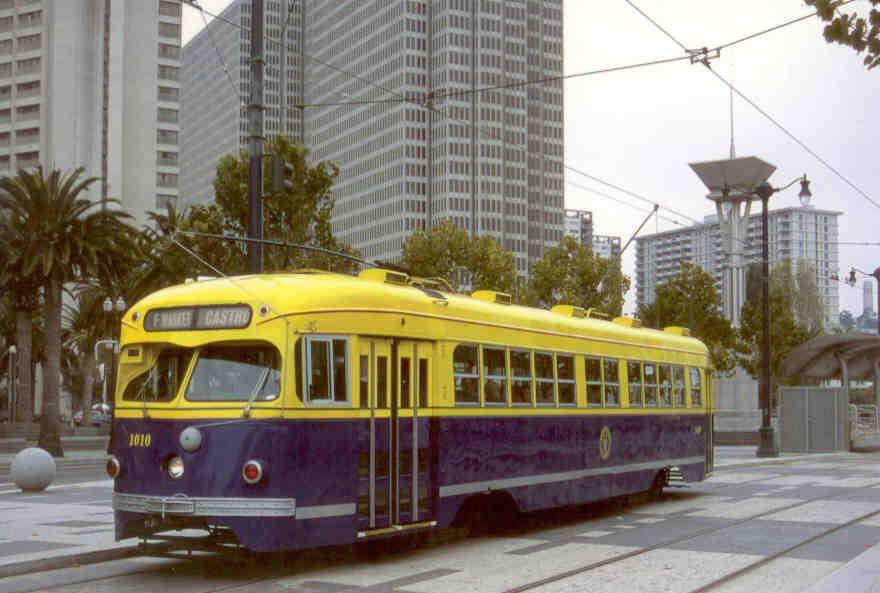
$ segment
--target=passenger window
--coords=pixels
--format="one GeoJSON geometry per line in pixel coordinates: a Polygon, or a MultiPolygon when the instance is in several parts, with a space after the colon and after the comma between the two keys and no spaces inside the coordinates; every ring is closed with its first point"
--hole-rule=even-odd
{"type": "Polygon", "coordinates": [[[536,400],[539,405],[553,405],[555,402],[553,355],[545,353],[534,353],[535,366],[536,386],[536,400]]]}
{"type": "Polygon", "coordinates": [[[685,407],[686,403],[685,399],[684,368],[677,365],[672,367],[672,385],[673,407],[685,407]]]}
{"type": "Polygon", "coordinates": [[[531,357],[529,351],[511,350],[510,354],[512,377],[512,401],[513,405],[531,405],[532,400],[531,389],[532,378],[531,361],[531,357]]]}
{"type": "Polygon", "coordinates": [[[193,351],[189,349],[169,348],[162,351],[153,367],[130,381],[123,394],[123,400],[130,401],[144,401],[167,402],[175,398],[188,367],[193,351]]]}
{"type": "Polygon", "coordinates": [[[489,348],[483,347],[483,354],[484,401],[488,405],[505,405],[507,400],[507,385],[506,360],[505,349],[489,348]]]}
{"type": "Polygon", "coordinates": [[[655,364],[646,362],[643,366],[644,374],[644,383],[645,405],[647,407],[657,407],[658,403],[657,382],[657,368],[655,364]]]}
{"type": "Polygon", "coordinates": [[[602,407],[602,367],[600,358],[595,358],[587,357],[585,360],[585,378],[587,393],[587,402],[590,407],[602,407]]]}
{"type": "Polygon", "coordinates": [[[384,356],[377,356],[377,367],[376,388],[377,392],[376,397],[376,407],[380,409],[387,408],[388,406],[388,399],[387,395],[388,391],[388,383],[387,379],[388,373],[388,357],[384,356]]]}
{"type": "Polygon", "coordinates": [[[460,344],[455,349],[453,357],[455,390],[455,404],[460,405],[479,405],[478,351],[475,345],[460,344]]]}
{"type": "Polygon", "coordinates": [[[306,375],[307,387],[306,392],[309,403],[345,403],[349,401],[349,395],[347,383],[347,340],[343,339],[319,338],[308,337],[306,341],[306,375]]]}
{"type": "Polygon", "coordinates": [[[574,358],[571,356],[556,354],[557,368],[557,374],[560,405],[573,405],[576,403],[575,396],[575,381],[574,358]]]}
{"type": "Polygon", "coordinates": [[[369,357],[365,355],[359,356],[359,382],[360,390],[359,394],[360,400],[360,408],[369,408],[369,357]]]}
{"type": "Polygon", "coordinates": [[[400,407],[407,409],[411,407],[410,399],[411,379],[410,357],[400,357],[400,407]]]}
{"type": "Polygon", "coordinates": [[[693,367],[689,367],[691,392],[691,402],[693,407],[702,407],[702,376],[700,369],[693,367]]]}
{"type": "Polygon", "coordinates": [[[659,398],[660,407],[671,407],[672,385],[670,366],[666,365],[659,365],[659,398]]]}
{"type": "Polygon", "coordinates": [[[643,407],[642,369],[640,362],[627,361],[627,367],[628,389],[630,407],[643,407]]]}
{"type": "Polygon", "coordinates": [[[620,391],[618,370],[619,364],[617,359],[603,359],[603,370],[605,398],[605,405],[608,407],[620,407],[620,402],[619,395],[620,391]]]}
{"type": "Polygon", "coordinates": [[[428,359],[419,359],[419,384],[418,388],[419,394],[419,408],[428,408],[429,378],[429,372],[428,359]]]}

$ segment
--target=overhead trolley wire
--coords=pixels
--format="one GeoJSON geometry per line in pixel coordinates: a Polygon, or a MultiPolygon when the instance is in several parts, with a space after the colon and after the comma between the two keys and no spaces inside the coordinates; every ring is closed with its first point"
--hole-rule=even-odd
{"type": "MultiPolygon", "coordinates": [[[[711,67],[708,61],[700,61],[711,73],[721,81],[732,91],[745,101],[793,141],[824,166],[831,172],[874,206],[880,209],[880,203],[871,198],[867,193],[857,186],[826,160],[820,156],[755,102],[739,90],[733,84],[711,67]]],[[[690,55],[693,51],[684,46],[681,42],[630,0],[623,0],[681,48],[690,55]]],[[[775,30],[802,20],[807,17],[802,17],[753,35],[745,37],[727,44],[727,47],[775,30]]],[[[814,13],[806,16],[814,16],[818,13],[814,13]]],[[[848,4],[850,0],[841,4],[848,4]]],[[[726,46],[718,46],[722,48],[726,46]]]]}

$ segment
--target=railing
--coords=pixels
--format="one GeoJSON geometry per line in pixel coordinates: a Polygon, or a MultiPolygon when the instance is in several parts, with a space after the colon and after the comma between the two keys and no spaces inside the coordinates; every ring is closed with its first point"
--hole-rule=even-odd
{"type": "Polygon", "coordinates": [[[878,415],[878,407],[875,405],[862,405],[850,404],[849,407],[851,430],[853,436],[864,434],[880,434],[880,415],[878,415]]]}

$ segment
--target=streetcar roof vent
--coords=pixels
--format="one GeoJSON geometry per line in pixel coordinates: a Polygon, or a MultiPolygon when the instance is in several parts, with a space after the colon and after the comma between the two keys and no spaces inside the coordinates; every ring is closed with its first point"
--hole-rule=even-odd
{"type": "Polygon", "coordinates": [[[508,305],[512,304],[512,297],[510,294],[488,290],[479,290],[471,293],[472,298],[495,303],[508,305]]]}
{"type": "Polygon", "coordinates": [[[587,310],[581,307],[570,305],[556,305],[551,308],[551,312],[570,317],[582,319],[587,318],[587,310]]]}
{"type": "Polygon", "coordinates": [[[407,274],[400,272],[377,268],[362,270],[358,275],[359,278],[377,282],[382,282],[404,286],[408,285],[409,278],[407,274]]]}
{"type": "Polygon", "coordinates": [[[678,326],[668,326],[664,328],[665,332],[680,336],[687,337],[691,337],[691,332],[689,328],[678,326]]]}
{"type": "Polygon", "coordinates": [[[641,320],[635,318],[620,316],[613,319],[613,323],[623,326],[637,329],[643,327],[641,320]]]}

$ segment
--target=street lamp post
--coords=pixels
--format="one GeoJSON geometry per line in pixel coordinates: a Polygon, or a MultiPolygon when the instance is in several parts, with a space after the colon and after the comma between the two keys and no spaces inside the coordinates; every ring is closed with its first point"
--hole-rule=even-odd
{"type": "MultiPolygon", "coordinates": [[[[762,329],[761,352],[761,369],[759,389],[759,404],[762,414],[762,422],[759,431],[759,446],[755,454],[759,457],[779,457],[779,449],[776,441],[774,428],[771,421],[771,379],[770,356],[771,351],[770,332],[769,265],[769,225],[768,221],[769,199],[774,193],[791,186],[793,182],[782,188],[774,188],[765,181],[756,186],[754,192],[762,201],[762,273],[761,277],[762,295],[762,329]]],[[[799,195],[803,204],[807,204],[811,195],[808,182],[805,175],[797,180],[801,182],[801,190],[799,195]]]]}
{"type": "MultiPolygon", "coordinates": [[[[102,403],[106,404],[107,385],[109,384],[111,391],[115,385],[115,378],[116,356],[119,352],[120,346],[118,339],[114,336],[113,338],[99,341],[96,345],[96,351],[99,344],[106,343],[112,345],[111,361],[109,367],[109,371],[105,371],[104,376],[104,386],[102,398],[102,403]]],[[[102,308],[105,314],[111,317],[111,321],[115,323],[117,316],[121,316],[125,312],[127,305],[124,299],[120,296],[115,301],[109,297],[105,298],[102,304],[102,308]]]]}

